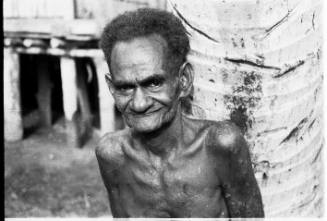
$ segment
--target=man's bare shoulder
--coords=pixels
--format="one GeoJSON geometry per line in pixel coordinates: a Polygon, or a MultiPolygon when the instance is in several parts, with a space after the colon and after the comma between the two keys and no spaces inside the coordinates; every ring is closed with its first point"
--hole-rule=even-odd
{"type": "Polygon", "coordinates": [[[124,155],[122,149],[122,144],[128,140],[129,140],[130,134],[129,130],[127,129],[123,129],[125,130],[122,130],[105,134],[100,140],[95,150],[96,155],[99,161],[103,162],[104,163],[117,166],[122,164],[124,159],[124,155]]]}
{"type": "Polygon", "coordinates": [[[206,121],[206,126],[208,131],[207,134],[206,140],[206,144],[209,148],[215,152],[224,153],[230,153],[235,154],[239,153],[241,148],[247,148],[246,142],[242,133],[238,126],[237,126],[231,121],[228,120],[224,121],[206,121]]]}
{"type": "Polygon", "coordinates": [[[193,119],[188,117],[184,117],[185,121],[188,127],[193,131],[194,131],[193,135],[197,137],[201,132],[206,132],[206,145],[211,146],[209,147],[218,150],[232,152],[237,153],[239,146],[245,145],[245,141],[241,130],[233,122],[229,120],[221,121],[215,121],[199,119],[193,119]]]}

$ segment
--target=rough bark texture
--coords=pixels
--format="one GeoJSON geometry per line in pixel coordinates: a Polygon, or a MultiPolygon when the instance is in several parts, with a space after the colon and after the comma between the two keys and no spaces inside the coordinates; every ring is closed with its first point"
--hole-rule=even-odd
{"type": "Polygon", "coordinates": [[[289,216],[322,216],[322,156],[321,151],[323,146],[322,115],[322,90],[323,75],[321,61],[322,37],[322,1],[312,0],[268,0],[264,1],[250,0],[214,0],[195,0],[191,2],[186,0],[170,0],[168,6],[183,22],[189,33],[191,41],[191,52],[189,58],[195,69],[195,85],[192,106],[194,117],[218,120],[230,118],[242,128],[250,147],[254,170],[263,196],[266,217],[289,216]]]}

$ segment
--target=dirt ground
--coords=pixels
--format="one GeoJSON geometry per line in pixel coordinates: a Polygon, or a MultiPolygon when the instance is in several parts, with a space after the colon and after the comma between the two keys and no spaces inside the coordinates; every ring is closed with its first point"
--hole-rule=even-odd
{"type": "Polygon", "coordinates": [[[80,149],[67,146],[65,140],[64,128],[62,124],[58,124],[50,129],[38,129],[21,141],[13,143],[5,143],[5,217],[81,217],[96,217],[111,216],[107,194],[101,179],[94,152],[94,150],[99,136],[95,135],[80,149]]]}

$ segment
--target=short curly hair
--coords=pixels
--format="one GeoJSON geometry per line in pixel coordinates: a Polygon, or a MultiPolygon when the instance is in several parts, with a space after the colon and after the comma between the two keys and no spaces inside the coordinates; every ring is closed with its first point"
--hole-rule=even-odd
{"type": "Polygon", "coordinates": [[[186,30],[179,19],[173,14],[163,10],[146,8],[142,8],[137,10],[125,12],[114,19],[106,25],[101,36],[99,47],[103,50],[108,65],[110,66],[111,52],[116,42],[123,41],[128,41],[138,37],[148,36],[152,34],[158,34],[167,42],[168,48],[167,54],[165,55],[168,59],[166,64],[173,67],[177,67],[183,64],[186,60],[187,55],[190,49],[189,39],[186,30]]]}

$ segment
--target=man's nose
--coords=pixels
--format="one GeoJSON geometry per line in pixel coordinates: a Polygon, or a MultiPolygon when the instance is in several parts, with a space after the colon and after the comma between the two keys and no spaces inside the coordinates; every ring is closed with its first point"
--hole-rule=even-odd
{"type": "Polygon", "coordinates": [[[132,104],[131,107],[132,111],[140,113],[144,112],[150,107],[151,103],[150,98],[145,95],[141,88],[136,88],[133,98],[132,102],[130,103],[132,104]]]}

